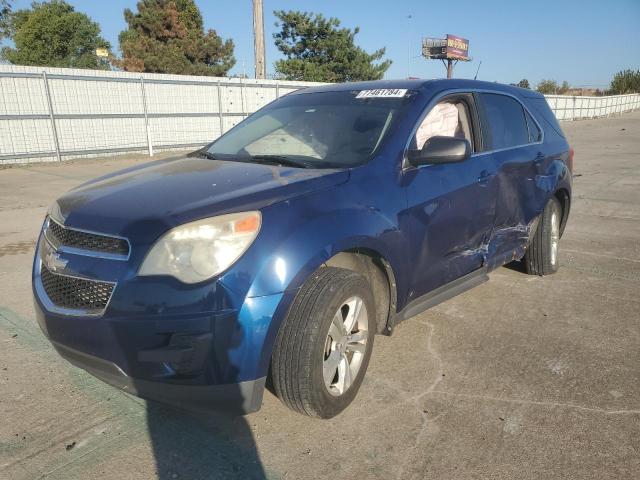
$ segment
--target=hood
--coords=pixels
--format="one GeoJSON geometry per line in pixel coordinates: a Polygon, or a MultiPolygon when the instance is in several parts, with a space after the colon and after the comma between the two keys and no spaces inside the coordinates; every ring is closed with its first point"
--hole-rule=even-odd
{"type": "Polygon", "coordinates": [[[150,163],[117,172],[88,182],[72,190],[57,200],[55,215],[69,227],[124,236],[137,243],[146,243],[153,240],[171,227],[193,220],[242,210],[256,210],[271,204],[311,192],[331,187],[347,181],[349,174],[348,170],[319,169],[307,169],[231,161],[224,161],[185,156],[150,163]]]}

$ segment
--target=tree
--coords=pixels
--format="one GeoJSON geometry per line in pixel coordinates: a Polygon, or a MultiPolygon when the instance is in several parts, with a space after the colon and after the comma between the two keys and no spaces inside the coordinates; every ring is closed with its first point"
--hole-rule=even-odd
{"type": "Polygon", "coordinates": [[[523,88],[530,89],[530,85],[528,80],[527,79],[523,79],[519,81],[517,85],[518,87],[523,88]]]}
{"type": "Polygon", "coordinates": [[[115,63],[127,71],[219,76],[225,76],[235,63],[233,54],[234,44],[230,39],[224,41],[214,30],[204,31],[202,15],[193,0],[142,0],[137,3],[137,13],[126,8],[124,16],[129,28],[120,33],[119,40],[123,56],[122,60],[115,63]]]}
{"type": "Polygon", "coordinates": [[[340,27],[340,21],[335,18],[327,19],[321,15],[304,12],[280,10],[273,12],[280,22],[275,25],[280,28],[280,32],[274,34],[276,47],[287,57],[276,62],[275,67],[278,74],[285,79],[294,80],[329,82],[338,82],[381,79],[391,64],[391,60],[380,61],[386,52],[384,47],[370,54],[354,44],[354,37],[359,31],[358,27],[352,30],[340,27]]]}
{"type": "Polygon", "coordinates": [[[0,40],[9,35],[9,20],[11,12],[11,4],[6,0],[0,0],[0,40]]]}
{"type": "Polygon", "coordinates": [[[51,2],[33,3],[30,9],[19,10],[10,15],[10,31],[16,48],[4,47],[1,55],[13,64],[96,69],[108,69],[110,64],[96,55],[96,48],[110,49],[110,44],[100,36],[100,27],[85,14],[74,10],[74,7],[62,0],[52,0],[51,2]]]}
{"type": "Polygon", "coordinates": [[[628,69],[616,73],[611,81],[610,90],[612,94],[640,93],[640,70],[633,71],[633,70],[628,69]]]}
{"type": "Polygon", "coordinates": [[[537,91],[543,94],[556,94],[559,88],[557,82],[554,80],[548,80],[542,79],[538,84],[536,88],[537,91]]]}
{"type": "Polygon", "coordinates": [[[570,89],[571,88],[568,82],[565,79],[557,92],[561,95],[567,94],[570,89]]]}

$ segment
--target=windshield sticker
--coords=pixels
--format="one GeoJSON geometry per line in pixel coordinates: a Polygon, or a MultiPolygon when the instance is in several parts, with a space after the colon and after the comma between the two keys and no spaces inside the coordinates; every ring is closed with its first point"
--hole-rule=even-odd
{"type": "Polygon", "coordinates": [[[363,90],[358,93],[355,98],[396,98],[403,97],[406,93],[408,89],[373,89],[369,90],[363,90]]]}

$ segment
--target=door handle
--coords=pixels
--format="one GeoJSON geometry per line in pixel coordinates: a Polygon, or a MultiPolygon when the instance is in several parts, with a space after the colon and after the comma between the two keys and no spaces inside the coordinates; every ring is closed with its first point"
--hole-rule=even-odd
{"type": "Polygon", "coordinates": [[[494,172],[491,172],[487,170],[483,170],[480,174],[478,178],[478,183],[482,184],[486,184],[492,178],[496,175],[494,172]]]}

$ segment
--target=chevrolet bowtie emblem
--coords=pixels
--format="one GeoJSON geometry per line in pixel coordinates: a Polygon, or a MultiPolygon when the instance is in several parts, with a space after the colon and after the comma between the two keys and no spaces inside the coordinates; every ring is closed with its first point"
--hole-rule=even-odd
{"type": "Polygon", "coordinates": [[[44,263],[48,270],[55,272],[62,270],[64,270],[69,260],[64,260],[60,258],[60,256],[55,252],[51,251],[47,253],[44,259],[44,263]]]}

